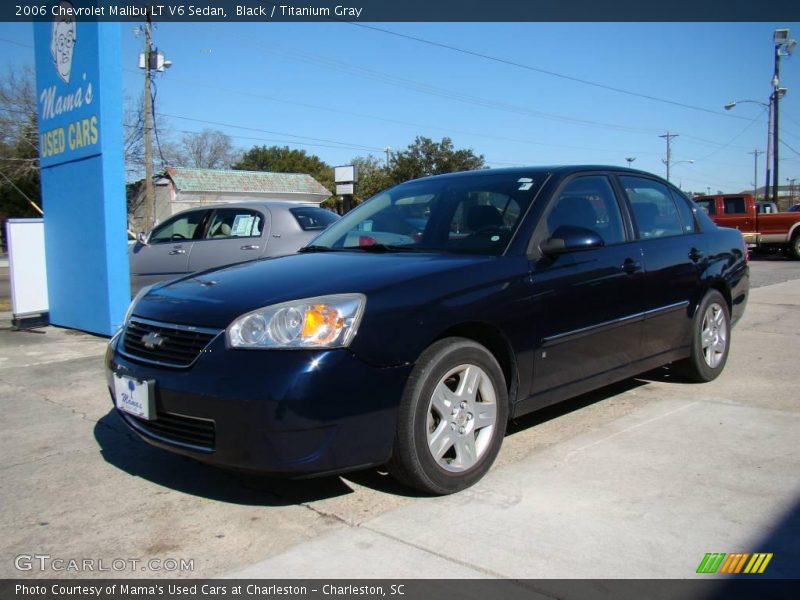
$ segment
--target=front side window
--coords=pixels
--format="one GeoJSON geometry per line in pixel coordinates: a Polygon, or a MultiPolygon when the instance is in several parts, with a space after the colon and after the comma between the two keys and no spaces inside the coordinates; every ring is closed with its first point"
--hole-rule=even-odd
{"type": "Polygon", "coordinates": [[[357,208],[332,225],[314,241],[314,247],[326,247],[334,250],[343,249],[450,252],[457,253],[498,255],[504,252],[535,196],[545,176],[539,173],[525,176],[504,173],[498,174],[484,174],[477,173],[454,177],[427,179],[408,182],[385,191],[357,208]]]}
{"type": "Polygon", "coordinates": [[[640,239],[646,239],[679,235],[683,234],[683,224],[674,201],[667,187],[658,181],[644,178],[627,176],[620,176],[620,181],[628,196],[639,233],[640,239]]]}
{"type": "Polygon", "coordinates": [[[218,209],[215,212],[207,231],[206,239],[250,237],[259,237],[261,234],[264,218],[259,212],[242,209],[218,209]]]}
{"type": "Polygon", "coordinates": [[[621,214],[617,200],[609,181],[606,176],[583,176],[572,180],[566,185],[550,208],[546,218],[547,230],[547,237],[551,236],[561,227],[578,227],[591,230],[600,235],[606,245],[616,244],[625,241],[625,237],[621,214]]]}
{"type": "Polygon", "coordinates": [[[195,234],[198,233],[198,228],[202,221],[207,211],[194,211],[174,216],[155,228],[152,232],[149,238],[149,243],[160,243],[181,241],[194,239],[195,234]]]}

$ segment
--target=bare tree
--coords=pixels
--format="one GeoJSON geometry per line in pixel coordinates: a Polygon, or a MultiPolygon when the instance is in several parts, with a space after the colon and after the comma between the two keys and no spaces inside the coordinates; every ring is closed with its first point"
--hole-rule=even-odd
{"type": "Polygon", "coordinates": [[[185,133],[182,137],[176,158],[179,166],[199,168],[216,169],[228,168],[240,158],[234,149],[231,137],[219,130],[204,129],[200,132],[194,133],[185,133]]]}
{"type": "Polygon", "coordinates": [[[33,70],[28,67],[20,69],[9,68],[5,76],[0,79],[0,164],[5,175],[10,178],[25,177],[38,173],[39,168],[38,157],[38,136],[36,106],[36,95],[33,70]]]}

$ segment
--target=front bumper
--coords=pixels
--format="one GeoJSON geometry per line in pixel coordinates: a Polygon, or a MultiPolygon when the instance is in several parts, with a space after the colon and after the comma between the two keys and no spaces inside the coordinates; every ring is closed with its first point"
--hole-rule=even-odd
{"type": "Polygon", "coordinates": [[[150,444],[220,466],[286,475],[306,475],[345,471],[384,463],[390,458],[395,434],[397,409],[411,365],[383,369],[369,365],[346,349],[300,351],[228,350],[223,335],[218,335],[190,368],[166,368],[124,356],[118,351],[121,335],[111,340],[106,355],[106,376],[113,403],[113,373],[154,382],[155,405],[158,417],[151,423],[117,411],[129,428],[150,444]]]}

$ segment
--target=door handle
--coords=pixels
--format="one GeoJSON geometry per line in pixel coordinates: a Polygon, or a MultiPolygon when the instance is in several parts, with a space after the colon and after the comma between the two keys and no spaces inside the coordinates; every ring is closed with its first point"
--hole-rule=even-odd
{"type": "Polygon", "coordinates": [[[241,250],[256,250],[260,248],[260,246],[258,245],[245,245],[240,247],[241,250]]]}
{"type": "Polygon", "coordinates": [[[632,274],[642,270],[642,266],[640,261],[635,261],[629,258],[625,260],[621,268],[625,273],[632,274]]]}
{"type": "Polygon", "coordinates": [[[182,249],[173,249],[173,250],[169,252],[169,255],[179,255],[186,254],[186,250],[182,249]]]}
{"type": "Polygon", "coordinates": [[[689,257],[693,262],[697,262],[704,256],[703,252],[702,252],[695,248],[692,248],[689,253],[689,257]]]}

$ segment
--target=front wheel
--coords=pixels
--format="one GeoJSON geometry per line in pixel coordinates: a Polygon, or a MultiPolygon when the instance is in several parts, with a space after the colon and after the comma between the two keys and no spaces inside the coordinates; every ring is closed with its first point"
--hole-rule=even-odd
{"type": "Polygon", "coordinates": [[[393,454],[389,467],[393,476],[405,484],[428,493],[447,494],[459,491],[473,485],[487,472],[498,454],[505,432],[508,415],[508,396],[503,372],[493,355],[483,346],[467,339],[453,337],[437,341],[421,355],[408,380],[399,409],[397,431],[393,454]]]}
{"type": "Polygon", "coordinates": [[[727,303],[723,296],[715,289],[707,293],[698,307],[692,322],[692,334],[691,353],[690,357],[674,364],[679,372],[693,382],[708,382],[718,377],[724,368],[728,355],[730,343],[730,319],[727,303]]]}

